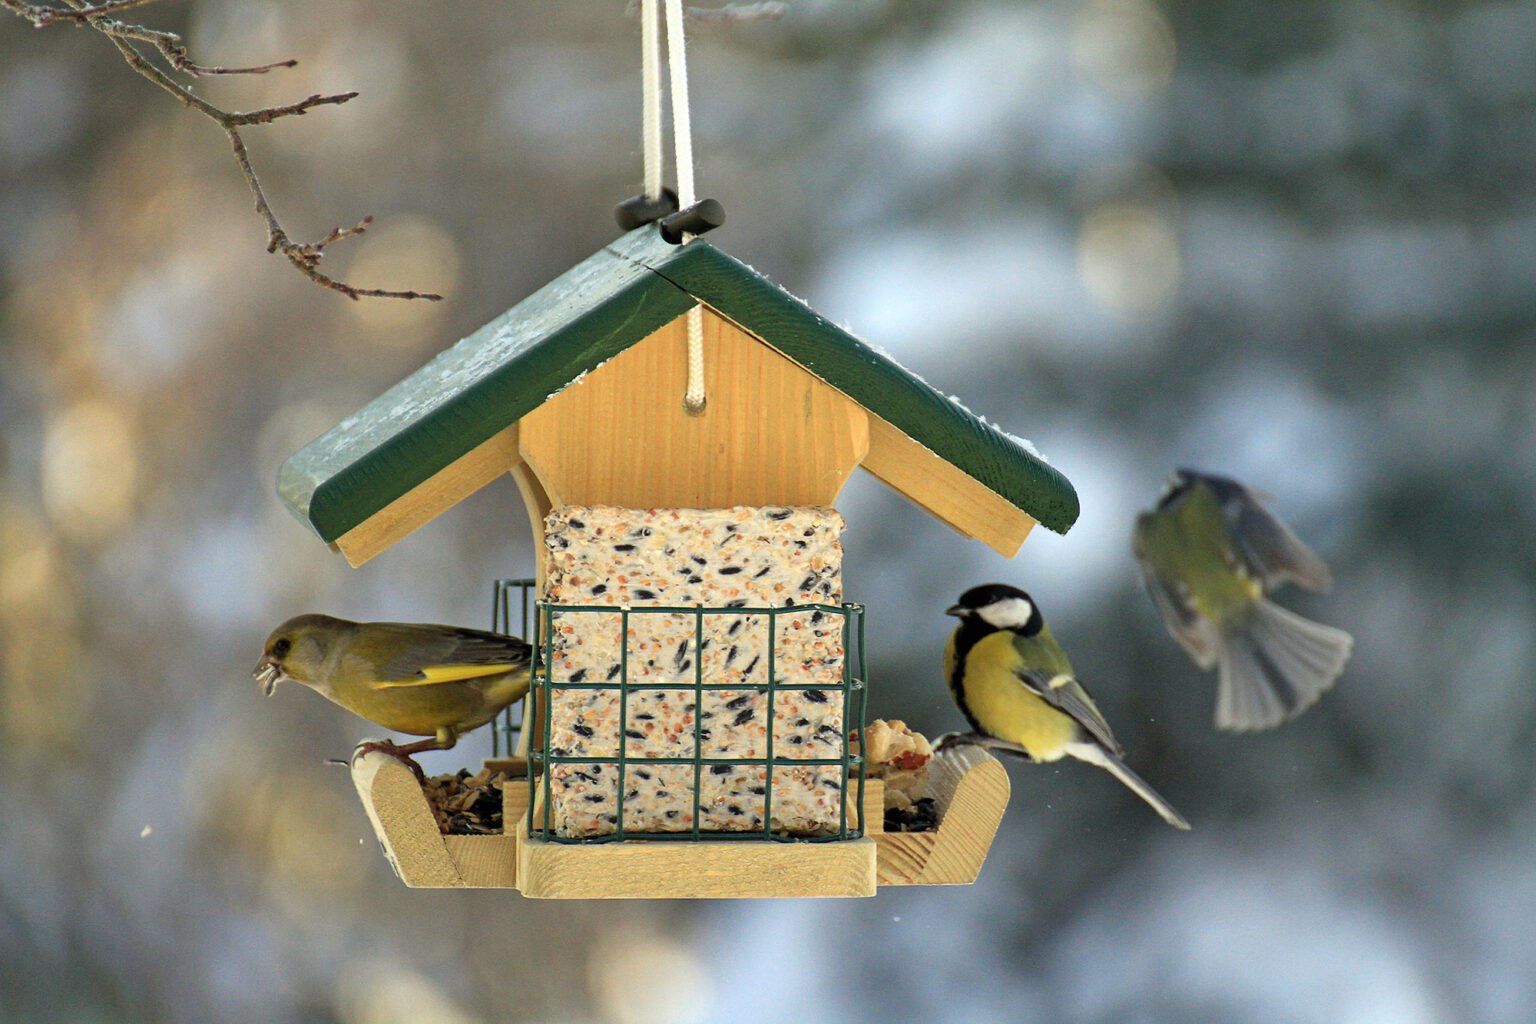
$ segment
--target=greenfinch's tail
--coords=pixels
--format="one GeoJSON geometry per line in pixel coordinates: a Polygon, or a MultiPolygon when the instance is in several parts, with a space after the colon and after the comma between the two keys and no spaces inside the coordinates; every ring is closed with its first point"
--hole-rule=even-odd
{"type": "Polygon", "coordinates": [[[1262,597],[1254,602],[1251,612],[1223,630],[1217,660],[1219,673],[1215,720],[1218,729],[1241,732],[1273,728],[1293,718],[1311,706],[1339,678],[1351,654],[1353,639],[1349,633],[1302,617],[1262,597]]]}
{"type": "Polygon", "coordinates": [[[1068,745],[1065,751],[1068,755],[1106,769],[1150,806],[1170,825],[1181,830],[1189,830],[1191,826],[1186,819],[1146,782],[1113,754],[1096,742],[1090,741],[1079,741],[1068,745]]]}

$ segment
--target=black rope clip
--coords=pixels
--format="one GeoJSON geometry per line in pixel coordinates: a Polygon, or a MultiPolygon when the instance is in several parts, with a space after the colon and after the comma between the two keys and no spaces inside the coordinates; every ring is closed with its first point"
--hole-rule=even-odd
{"type": "Polygon", "coordinates": [[[681,243],[684,235],[701,235],[725,223],[725,212],[721,203],[713,199],[704,199],[688,208],[661,218],[660,229],[663,239],[674,245],[681,243]]]}
{"type": "Polygon", "coordinates": [[[663,188],[661,196],[653,199],[641,194],[630,197],[617,205],[614,210],[614,216],[621,230],[628,232],[674,213],[679,209],[679,198],[672,188],[663,188]]]}

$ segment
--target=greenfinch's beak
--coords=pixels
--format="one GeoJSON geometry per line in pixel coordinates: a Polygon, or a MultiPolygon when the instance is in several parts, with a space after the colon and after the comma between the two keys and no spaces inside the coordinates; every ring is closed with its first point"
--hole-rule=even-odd
{"type": "Polygon", "coordinates": [[[253,671],[253,676],[260,685],[265,695],[270,697],[273,693],[277,684],[283,677],[283,673],[279,664],[269,656],[264,656],[253,671]]]}
{"type": "Polygon", "coordinates": [[[959,604],[955,604],[946,609],[945,614],[950,616],[963,617],[968,613],[968,609],[959,604]]]}

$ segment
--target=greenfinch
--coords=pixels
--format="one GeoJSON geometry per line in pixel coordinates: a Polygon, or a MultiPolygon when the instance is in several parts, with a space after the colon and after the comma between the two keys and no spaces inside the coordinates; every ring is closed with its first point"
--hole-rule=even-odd
{"type": "Polygon", "coordinates": [[[960,619],[945,648],[945,671],[953,698],[975,732],[944,738],[940,748],[967,743],[1024,756],[1036,762],[1052,762],[1068,756],[1106,769],[1176,828],[1187,830],[1190,824],[1162,797],[1122,762],[1123,752],[1104,717],[1079,682],[1067,656],[1050,631],[1033,599],[1026,592],[1005,584],[991,584],[970,588],[946,613],[960,619]]]}
{"type": "Polygon", "coordinates": [[[363,718],[391,730],[430,738],[401,746],[385,740],[360,746],[359,751],[380,750],[404,760],[420,778],[421,770],[409,756],[422,751],[452,748],[461,734],[485,724],[529,690],[531,645],[512,636],[445,625],[390,623],[360,623],[320,614],[305,614],[286,621],[270,634],[253,675],[269,697],[284,679],[300,683],[363,718]]]}
{"type": "Polygon", "coordinates": [[[1137,516],[1132,544],[1149,595],[1170,632],[1201,669],[1218,668],[1215,726],[1228,731],[1266,730],[1292,719],[1312,705],[1341,676],[1354,642],[1349,633],[1303,618],[1268,600],[1265,595],[1290,580],[1315,591],[1330,587],[1329,567],[1262,504],[1258,493],[1234,479],[1182,469],[1176,471],[1156,507],[1137,516]]]}

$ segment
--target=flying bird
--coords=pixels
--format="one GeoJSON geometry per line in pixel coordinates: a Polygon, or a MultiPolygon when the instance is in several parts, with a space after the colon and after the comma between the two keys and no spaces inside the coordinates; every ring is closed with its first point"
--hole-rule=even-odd
{"type": "Polygon", "coordinates": [[[1155,508],[1137,516],[1132,541],[1146,589],[1170,632],[1200,668],[1218,670],[1215,724],[1225,731],[1269,730],[1301,714],[1337,681],[1350,657],[1353,639],[1348,632],[1303,618],[1269,600],[1266,596],[1288,581],[1319,592],[1331,583],[1328,566],[1262,503],[1260,493],[1233,479],[1179,468],[1155,508]]]}

